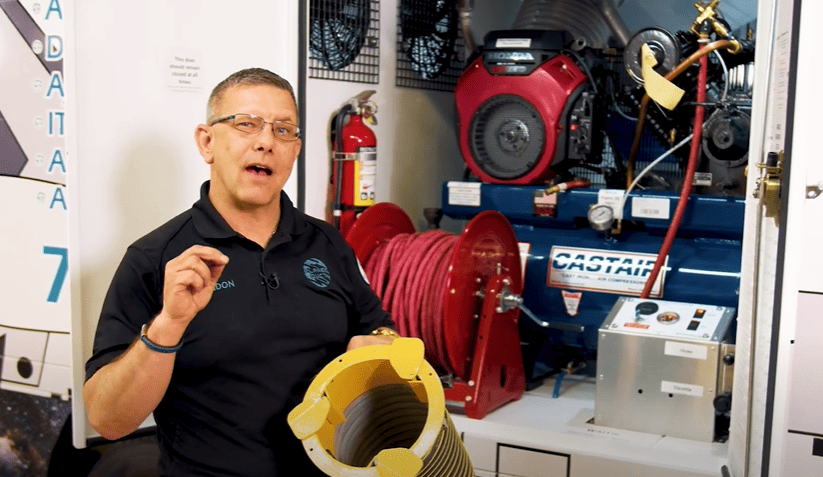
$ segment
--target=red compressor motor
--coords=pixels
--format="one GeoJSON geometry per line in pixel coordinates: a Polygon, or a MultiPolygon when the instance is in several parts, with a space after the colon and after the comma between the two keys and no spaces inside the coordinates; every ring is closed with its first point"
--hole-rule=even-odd
{"type": "Polygon", "coordinates": [[[602,137],[596,91],[593,84],[579,66],[581,57],[568,46],[571,37],[566,31],[536,30],[491,31],[485,38],[485,46],[480,56],[468,66],[459,79],[455,91],[461,153],[470,170],[483,182],[502,184],[528,184],[545,183],[558,173],[582,162],[599,162],[602,149],[602,137]]]}
{"type": "Polygon", "coordinates": [[[350,99],[339,111],[332,120],[332,140],[333,152],[331,170],[330,193],[331,221],[341,232],[345,236],[361,212],[375,203],[375,187],[377,154],[376,150],[377,146],[376,136],[366,123],[376,125],[377,104],[369,99],[376,91],[367,90],[350,99]]]}

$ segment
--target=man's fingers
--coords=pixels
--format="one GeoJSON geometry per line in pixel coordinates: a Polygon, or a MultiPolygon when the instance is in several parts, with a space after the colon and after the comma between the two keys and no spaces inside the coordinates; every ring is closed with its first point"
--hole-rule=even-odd
{"type": "Polygon", "coordinates": [[[394,338],[388,336],[362,335],[358,335],[351,338],[347,346],[347,351],[365,346],[374,345],[389,345],[393,342],[394,338]]]}
{"type": "Polygon", "coordinates": [[[200,245],[196,245],[189,248],[184,254],[190,253],[198,257],[203,261],[212,263],[216,265],[220,265],[225,266],[229,261],[228,257],[215,248],[200,245]]]}
{"type": "Polygon", "coordinates": [[[199,259],[202,264],[206,266],[204,277],[211,283],[216,283],[229,260],[228,257],[215,248],[196,245],[186,250],[199,259]]]}
{"type": "Polygon", "coordinates": [[[179,256],[169,262],[167,268],[173,273],[178,273],[188,270],[192,270],[201,275],[205,281],[216,282],[228,262],[228,258],[217,250],[209,247],[199,246],[194,246],[189,249],[179,256]]]}
{"type": "Polygon", "coordinates": [[[178,290],[186,289],[193,293],[196,293],[202,290],[208,283],[202,275],[192,270],[182,270],[174,277],[174,281],[170,284],[178,290]]]}
{"type": "Polygon", "coordinates": [[[210,276],[212,282],[216,283],[219,278],[224,270],[227,263],[206,262],[210,271],[210,276]]]}
{"type": "Polygon", "coordinates": [[[211,269],[207,262],[198,257],[192,256],[194,257],[190,257],[189,261],[185,264],[188,269],[192,270],[201,276],[206,281],[211,280],[212,276],[211,269]]]}

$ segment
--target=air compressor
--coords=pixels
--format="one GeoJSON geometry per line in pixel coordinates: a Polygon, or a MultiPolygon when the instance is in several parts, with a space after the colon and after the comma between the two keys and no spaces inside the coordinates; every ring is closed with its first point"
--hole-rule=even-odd
{"type": "MultiPolygon", "coordinates": [[[[742,166],[746,161],[748,89],[737,86],[731,77],[751,61],[754,50],[751,41],[736,39],[718,15],[716,2],[695,4],[699,14],[690,30],[671,35],[659,29],[641,30],[624,45],[625,55],[579,47],[551,20],[522,29],[489,32],[477,59],[464,70],[455,91],[461,152],[467,167],[479,181],[445,183],[442,196],[444,215],[465,220],[484,210],[498,210],[509,220],[524,251],[524,305],[534,313],[533,320],[522,320],[522,342],[533,345],[523,351],[529,362],[545,365],[549,373],[587,363],[586,370],[591,373],[597,346],[597,330],[619,295],[658,298],[706,305],[734,307],[738,295],[743,222],[742,166]],[[649,106],[648,84],[636,84],[650,69],[668,85],[679,87],[688,99],[671,105],[666,113],[649,106]],[[646,144],[646,125],[661,144],[646,144]],[[620,137],[634,137],[628,157],[620,137]],[[627,71],[621,76],[617,61],[623,55],[627,71]],[[653,61],[640,54],[644,46],[652,51],[653,61]],[[669,159],[674,167],[651,168],[669,159]],[[634,174],[635,162],[646,165],[642,172],[634,174]],[[635,81],[634,86],[623,81],[627,72],[635,81]],[[649,158],[638,159],[641,148],[649,158]],[[701,162],[701,148],[709,159],[701,162]],[[623,134],[632,127],[635,135],[623,134]]],[[[525,1],[533,12],[545,7],[545,0],[525,1]]],[[[529,378],[536,378],[540,371],[526,369],[529,378]]]]}
{"type": "Polygon", "coordinates": [[[375,94],[375,90],[366,90],[352,98],[342,106],[331,122],[332,147],[333,147],[329,196],[331,217],[327,217],[345,236],[355,221],[359,213],[375,203],[375,186],[377,155],[377,142],[375,133],[367,124],[376,124],[377,104],[370,98],[375,94]]]}

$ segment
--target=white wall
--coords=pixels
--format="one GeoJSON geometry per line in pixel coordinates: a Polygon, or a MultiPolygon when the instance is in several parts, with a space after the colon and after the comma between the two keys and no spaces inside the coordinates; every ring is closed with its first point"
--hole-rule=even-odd
{"type": "MultiPolygon", "coordinates": [[[[74,351],[74,416],[85,416],[81,394],[85,360],[90,356],[94,331],[107,286],[128,244],[189,207],[199,196],[199,186],[208,176],[208,168],[196,150],[193,129],[205,119],[206,102],[212,87],[233,72],[253,65],[271,69],[297,85],[297,0],[224,2],[217,0],[144,1],[138,4],[97,0],[76,0],[67,4],[66,46],[72,53],[67,55],[66,82],[71,92],[67,108],[69,137],[70,257],[74,351]],[[191,85],[179,86],[169,74],[175,56],[189,58],[199,67],[191,85]],[[238,33],[248,39],[242,42],[233,38],[238,33]]],[[[85,442],[85,420],[74,418],[76,446],[85,442]]],[[[286,189],[294,196],[294,177],[286,189]]]]}

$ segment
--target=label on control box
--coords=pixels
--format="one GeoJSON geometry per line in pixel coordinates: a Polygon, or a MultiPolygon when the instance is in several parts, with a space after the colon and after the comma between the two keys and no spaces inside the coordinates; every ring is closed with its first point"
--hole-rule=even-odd
{"type": "Polygon", "coordinates": [[[681,357],[704,360],[707,359],[708,353],[707,346],[703,345],[696,345],[673,341],[666,341],[664,349],[664,353],[667,355],[681,357]]]}
{"type": "Polygon", "coordinates": [[[698,397],[703,397],[704,393],[704,389],[703,386],[665,381],[661,381],[661,392],[673,394],[677,394],[698,397]]]}

